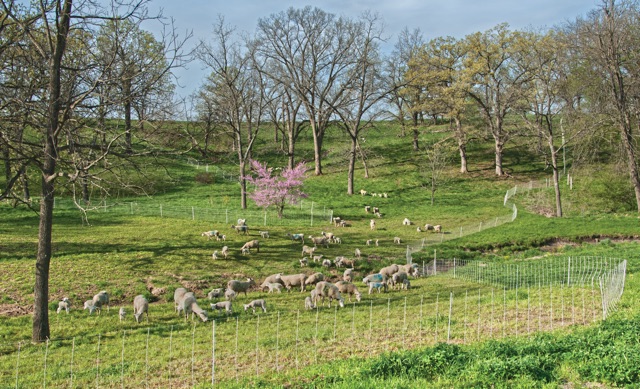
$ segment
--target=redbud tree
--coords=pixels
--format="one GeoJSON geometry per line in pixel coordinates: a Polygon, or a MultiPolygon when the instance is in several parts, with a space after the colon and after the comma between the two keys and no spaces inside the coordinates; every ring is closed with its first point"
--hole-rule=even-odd
{"type": "Polygon", "coordinates": [[[303,198],[309,197],[301,191],[304,179],[304,176],[307,169],[303,161],[293,168],[284,168],[279,175],[274,173],[274,168],[268,168],[266,163],[262,164],[255,160],[251,160],[251,168],[255,175],[245,178],[249,183],[254,185],[255,189],[249,196],[255,202],[257,206],[265,208],[275,208],[279,218],[282,218],[284,209],[286,204],[296,204],[303,198]]]}

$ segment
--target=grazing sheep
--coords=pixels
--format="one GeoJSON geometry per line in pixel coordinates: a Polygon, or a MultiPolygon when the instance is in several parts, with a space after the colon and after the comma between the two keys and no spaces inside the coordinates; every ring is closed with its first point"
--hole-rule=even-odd
{"type": "Polygon", "coordinates": [[[100,310],[100,308],[95,305],[93,300],[88,300],[84,302],[83,309],[88,309],[89,311],[89,315],[91,315],[97,310],[99,314],[100,310]]]}
{"type": "Polygon", "coordinates": [[[107,292],[103,290],[104,291],[101,291],[97,294],[93,296],[93,301],[95,306],[99,308],[100,308],[105,305],[106,305],[108,310],[109,310],[109,296],[107,292]]]}
{"type": "Polygon", "coordinates": [[[258,253],[259,253],[259,241],[257,240],[252,240],[248,242],[247,242],[243,245],[241,249],[243,253],[245,252],[249,253],[250,251],[250,249],[255,248],[258,253]]]}
{"type": "Polygon", "coordinates": [[[246,296],[247,295],[247,291],[251,286],[255,286],[255,281],[251,278],[247,278],[247,281],[232,280],[228,281],[227,285],[227,289],[229,289],[237,293],[243,292],[246,296]]]}
{"type": "Polygon", "coordinates": [[[302,250],[302,254],[304,257],[305,253],[307,255],[313,255],[313,254],[316,249],[316,247],[311,247],[304,245],[303,244],[302,250]]]}
{"type": "Polygon", "coordinates": [[[342,220],[340,217],[334,217],[332,221],[335,227],[338,227],[340,224],[342,220]]]}
{"type": "Polygon", "coordinates": [[[225,241],[226,241],[226,235],[222,234],[221,236],[220,234],[220,240],[225,241]]]}
{"type": "Polygon", "coordinates": [[[57,314],[58,314],[63,310],[65,310],[67,314],[69,313],[70,309],[71,302],[70,301],[67,297],[65,297],[58,303],[57,314]]]}
{"type": "Polygon", "coordinates": [[[307,257],[303,257],[303,258],[299,260],[300,264],[301,267],[308,266],[308,259],[307,257]]]}
{"type": "Polygon", "coordinates": [[[399,265],[400,270],[405,272],[409,275],[414,277],[418,277],[419,273],[419,270],[418,265],[414,264],[405,264],[403,265],[399,265]]]}
{"type": "Polygon", "coordinates": [[[375,246],[378,247],[379,245],[379,239],[376,239],[375,242],[375,246]]]}
{"type": "Polygon", "coordinates": [[[228,301],[232,301],[237,297],[237,293],[234,291],[230,289],[226,289],[224,295],[226,300],[228,301]]]}
{"type": "Polygon", "coordinates": [[[285,285],[284,284],[281,279],[282,274],[280,273],[276,273],[278,274],[273,274],[265,278],[265,279],[260,286],[260,290],[265,290],[265,288],[269,288],[269,284],[277,283],[283,285],[285,285]]]}
{"type": "Polygon", "coordinates": [[[395,237],[393,238],[394,244],[401,244],[401,240],[400,237],[395,237]]]}
{"type": "Polygon", "coordinates": [[[389,278],[394,274],[400,271],[400,267],[395,264],[393,264],[383,268],[379,271],[379,274],[382,274],[385,278],[389,278]]]}
{"type": "Polygon", "coordinates": [[[371,230],[375,230],[376,228],[376,224],[375,219],[371,219],[370,222],[370,228],[371,230]]]}
{"type": "Polygon", "coordinates": [[[246,219],[240,219],[240,217],[237,221],[237,225],[240,226],[242,226],[246,225],[246,219]]]}
{"type": "Polygon", "coordinates": [[[227,258],[230,253],[229,254],[229,250],[228,246],[223,246],[222,251],[221,249],[221,254],[223,255],[226,260],[227,258]]]}
{"type": "Polygon", "coordinates": [[[318,262],[322,260],[323,256],[322,254],[318,255],[314,255],[313,257],[313,261],[315,262],[318,262]]]}
{"type": "Polygon", "coordinates": [[[331,267],[331,263],[332,264],[330,259],[324,259],[322,262],[322,266],[326,267],[327,268],[331,267]]]}
{"type": "Polygon", "coordinates": [[[125,319],[126,313],[126,311],[124,307],[120,307],[119,312],[119,319],[121,322],[125,319]]]}
{"type": "Polygon", "coordinates": [[[321,281],[324,281],[325,278],[322,272],[317,272],[313,274],[306,278],[305,283],[305,285],[314,285],[321,281]]]}
{"type": "Polygon", "coordinates": [[[361,195],[364,196],[367,194],[367,191],[363,189],[361,189],[360,192],[361,195]]]}
{"type": "Polygon", "coordinates": [[[210,301],[211,300],[215,298],[219,298],[223,296],[224,294],[224,290],[221,288],[215,288],[217,289],[212,289],[209,293],[208,291],[207,297],[210,301]]]}
{"type": "Polygon", "coordinates": [[[334,234],[330,232],[326,232],[322,231],[321,234],[323,236],[326,238],[331,242],[334,240],[335,236],[334,234]]]}
{"type": "Polygon", "coordinates": [[[311,297],[307,296],[305,299],[305,309],[306,309],[310,310],[315,308],[316,307],[311,297]]]}
{"type": "Polygon", "coordinates": [[[231,225],[231,228],[236,230],[237,233],[244,233],[246,236],[248,233],[248,226],[246,225],[231,225]]]}
{"type": "Polygon", "coordinates": [[[345,220],[341,220],[339,226],[340,227],[346,227],[347,225],[347,221],[345,220]]]}
{"type": "Polygon", "coordinates": [[[333,240],[334,242],[334,243],[338,244],[342,244],[342,239],[339,237],[335,236],[333,240]]]}
{"type": "Polygon", "coordinates": [[[443,232],[442,231],[442,226],[440,225],[435,225],[433,231],[437,233],[443,232]]]}
{"type": "Polygon", "coordinates": [[[349,297],[349,302],[351,302],[351,296],[355,296],[356,299],[359,303],[361,300],[361,295],[357,288],[353,283],[344,281],[339,281],[334,284],[338,287],[338,290],[343,294],[347,294],[349,297]]]}
{"type": "Polygon", "coordinates": [[[383,194],[383,198],[388,198],[388,195],[385,191],[383,194]]]}
{"type": "Polygon", "coordinates": [[[149,301],[142,295],[136,295],[133,301],[133,312],[136,322],[139,323],[142,315],[146,313],[147,322],[149,321],[148,316],[149,301]]]}
{"type": "Polygon", "coordinates": [[[212,255],[212,259],[215,260],[219,259],[219,252],[216,250],[215,250],[212,255]]]}
{"type": "Polygon", "coordinates": [[[378,207],[373,207],[372,212],[373,210],[374,215],[375,214],[381,213],[380,212],[378,207]]]}
{"type": "Polygon", "coordinates": [[[334,263],[336,267],[341,267],[345,266],[344,261],[345,263],[346,259],[344,256],[339,256],[335,258],[334,263]]]}
{"type": "Polygon", "coordinates": [[[204,323],[208,320],[207,312],[202,309],[198,306],[196,298],[192,292],[188,292],[183,295],[181,300],[179,303],[179,310],[183,311],[185,315],[185,322],[188,318],[190,312],[193,319],[195,313],[204,323]]]}
{"type": "Polygon", "coordinates": [[[364,207],[365,213],[370,213],[371,207],[372,206],[366,205],[364,207]]]}
{"type": "Polygon", "coordinates": [[[405,280],[408,280],[408,275],[405,271],[400,271],[392,275],[391,280],[391,284],[394,290],[398,287],[398,288],[402,288],[405,280]]]}
{"type": "Polygon", "coordinates": [[[426,231],[430,231],[434,229],[434,226],[430,224],[426,223],[428,224],[425,224],[424,229],[426,231]]]}
{"type": "Polygon", "coordinates": [[[292,286],[301,286],[301,292],[304,292],[306,283],[305,284],[306,275],[302,273],[298,274],[280,276],[282,281],[283,281],[284,285],[290,293],[292,286]]]}
{"type": "Polygon", "coordinates": [[[262,309],[265,314],[267,312],[265,300],[261,299],[257,299],[259,300],[254,300],[247,304],[243,305],[245,312],[250,308],[252,309],[253,314],[255,314],[255,309],[258,308],[262,308],[262,309]]]}
{"type": "Polygon", "coordinates": [[[356,248],[354,252],[354,256],[359,259],[360,259],[362,254],[361,253],[360,249],[358,248],[356,248]]]}
{"type": "Polygon", "coordinates": [[[374,273],[376,274],[371,274],[363,278],[363,283],[368,285],[369,284],[373,282],[382,282],[386,281],[386,277],[379,273],[374,273]]]}
{"type": "Polygon", "coordinates": [[[371,246],[371,245],[373,241],[372,239],[368,239],[367,241],[366,239],[366,244],[367,246],[371,246]]]}
{"type": "Polygon", "coordinates": [[[379,218],[383,217],[382,216],[380,212],[375,212],[374,215],[379,218]]]}
{"type": "Polygon", "coordinates": [[[353,270],[355,269],[350,268],[348,269],[346,269],[343,274],[343,280],[346,282],[352,282],[353,278],[353,270]]]}
{"type": "Polygon", "coordinates": [[[331,283],[325,281],[321,281],[315,286],[316,297],[315,301],[317,306],[317,300],[321,296],[323,305],[325,297],[329,299],[329,307],[330,309],[332,300],[337,300],[340,306],[340,307],[344,307],[344,301],[337,286],[331,283]]]}
{"type": "Polygon", "coordinates": [[[177,288],[174,292],[174,298],[175,308],[176,312],[180,313],[180,302],[182,301],[183,297],[188,291],[184,288],[180,287],[181,288],[177,288]]]}
{"type": "Polygon", "coordinates": [[[319,245],[321,245],[328,249],[329,246],[329,240],[325,237],[324,236],[320,237],[314,237],[310,235],[307,237],[314,243],[314,247],[316,247],[319,245]]]}
{"type": "Polygon", "coordinates": [[[211,309],[215,311],[220,311],[224,310],[224,312],[228,315],[232,313],[232,302],[230,301],[221,301],[223,302],[211,303],[210,305],[211,309]]]}
{"type": "Polygon", "coordinates": [[[421,227],[418,226],[416,229],[417,232],[422,232],[421,227]]]}
{"type": "Polygon", "coordinates": [[[291,238],[292,241],[300,241],[303,245],[304,243],[304,235],[302,234],[293,234],[287,233],[286,235],[291,238]]]}
{"type": "Polygon", "coordinates": [[[368,294],[371,294],[374,289],[377,289],[379,294],[384,287],[384,289],[385,293],[387,290],[387,283],[385,282],[370,282],[369,285],[369,289],[368,294]]]}
{"type": "Polygon", "coordinates": [[[206,236],[208,239],[209,240],[213,237],[215,237],[217,241],[218,240],[220,239],[219,236],[219,231],[215,230],[211,230],[213,231],[206,231],[201,234],[201,236],[206,236]]]}
{"type": "Polygon", "coordinates": [[[270,283],[267,285],[269,289],[268,292],[268,293],[272,293],[274,290],[278,292],[279,293],[281,293],[281,288],[282,290],[283,285],[279,283],[270,283]]]}
{"type": "Polygon", "coordinates": [[[259,231],[260,236],[265,239],[268,239],[269,237],[269,232],[267,231],[259,231]]]}
{"type": "Polygon", "coordinates": [[[407,218],[405,218],[402,223],[402,225],[407,226],[411,225],[413,223],[407,218]]]}

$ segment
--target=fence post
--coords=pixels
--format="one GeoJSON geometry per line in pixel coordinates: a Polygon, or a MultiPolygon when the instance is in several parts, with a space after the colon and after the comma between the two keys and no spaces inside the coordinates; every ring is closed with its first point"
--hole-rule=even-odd
{"type": "Polygon", "coordinates": [[[160,205],[160,217],[163,217],[163,212],[162,205],[160,205]]]}
{"type": "Polygon", "coordinates": [[[212,372],[211,383],[212,387],[214,387],[215,381],[215,320],[212,320],[212,372]]]}
{"type": "Polygon", "coordinates": [[[191,208],[192,212],[192,220],[195,220],[195,213],[193,205],[191,208]]]}
{"type": "Polygon", "coordinates": [[[452,308],[453,302],[453,293],[454,292],[450,291],[450,296],[449,313],[448,324],[447,339],[447,343],[449,343],[450,342],[451,328],[452,308]]]}

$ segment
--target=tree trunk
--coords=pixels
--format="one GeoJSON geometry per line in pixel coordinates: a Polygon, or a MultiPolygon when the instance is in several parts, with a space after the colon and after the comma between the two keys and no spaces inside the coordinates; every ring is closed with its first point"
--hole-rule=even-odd
{"type": "Polygon", "coordinates": [[[562,217],[563,215],[561,199],[561,195],[559,183],[559,174],[557,160],[557,151],[553,145],[552,140],[550,145],[551,157],[551,163],[553,171],[553,181],[555,194],[556,210],[556,217],[562,217]]]}
{"type": "Polygon", "coordinates": [[[360,156],[362,160],[364,171],[364,178],[369,178],[369,174],[368,167],[365,155],[362,149],[358,143],[357,148],[360,152],[360,156]]]}
{"type": "Polygon", "coordinates": [[[633,136],[631,132],[631,126],[628,115],[625,113],[623,119],[620,124],[621,135],[624,147],[627,154],[628,169],[630,178],[634,189],[636,200],[638,213],[640,213],[640,180],[638,172],[638,166],[636,160],[633,140],[633,136]]]}
{"type": "MultiPolygon", "coordinates": [[[[289,169],[293,169],[295,165],[295,142],[293,130],[289,130],[288,133],[288,152],[287,150],[288,158],[288,165],[289,169]]],[[[284,136],[283,139],[284,141],[284,136]]]]}
{"type": "Polygon", "coordinates": [[[354,185],[355,165],[357,154],[357,138],[352,138],[350,151],[349,155],[348,176],[348,186],[347,195],[354,195],[354,185]]]}
{"type": "Polygon", "coordinates": [[[460,173],[468,173],[467,161],[466,146],[466,140],[463,132],[462,131],[462,127],[460,119],[457,117],[454,118],[456,129],[455,127],[455,132],[458,143],[458,148],[460,156],[460,173]]]}
{"type": "Polygon", "coordinates": [[[419,142],[418,136],[419,138],[419,133],[417,125],[414,125],[412,129],[413,135],[413,151],[419,151],[419,142]]]}
{"type": "Polygon", "coordinates": [[[30,197],[29,182],[27,174],[26,169],[24,166],[21,171],[21,180],[23,188],[23,199],[25,202],[29,202],[31,198],[30,197]]]}
{"type": "Polygon", "coordinates": [[[322,175],[322,167],[321,160],[322,156],[321,153],[322,139],[315,126],[312,129],[314,144],[314,150],[315,172],[316,176],[322,175]]]}
{"type": "Polygon", "coordinates": [[[241,209],[246,209],[247,207],[247,185],[245,175],[246,167],[246,163],[244,159],[240,161],[240,177],[239,177],[241,189],[241,209]]]}
{"type": "Polygon", "coordinates": [[[127,75],[123,81],[124,105],[125,135],[125,151],[128,155],[132,153],[132,145],[131,122],[131,113],[132,109],[131,96],[131,79],[127,75]]]}
{"type": "MultiPolygon", "coordinates": [[[[10,182],[12,177],[11,173],[10,150],[8,145],[4,146],[6,147],[2,147],[2,150],[5,168],[5,176],[6,182],[10,182]]],[[[1,144],[0,147],[2,146],[1,144]]]]}
{"type": "Polygon", "coordinates": [[[504,172],[502,164],[503,160],[503,150],[504,146],[501,140],[496,138],[495,143],[495,171],[498,176],[503,176],[504,172]]]}
{"type": "Polygon", "coordinates": [[[431,205],[433,206],[434,204],[436,188],[436,182],[435,177],[432,176],[431,181],[431,205]]]}

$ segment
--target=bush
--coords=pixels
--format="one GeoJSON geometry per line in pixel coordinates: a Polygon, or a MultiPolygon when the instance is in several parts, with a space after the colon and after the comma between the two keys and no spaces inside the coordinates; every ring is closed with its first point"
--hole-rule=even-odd
{"type": "Polygon", "coordinates": [[[197,174],[196,173],[195,180],[196,182],[200,184],[206,185],[213,184],[215,181],[215,175],[212,173],[206,172],[202,172],[197,174]]]}

